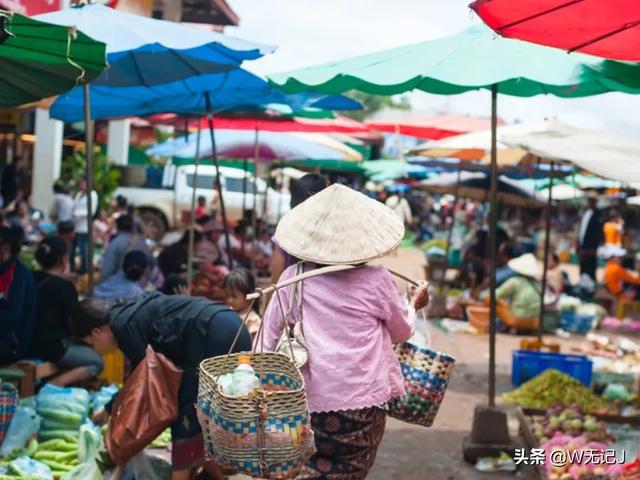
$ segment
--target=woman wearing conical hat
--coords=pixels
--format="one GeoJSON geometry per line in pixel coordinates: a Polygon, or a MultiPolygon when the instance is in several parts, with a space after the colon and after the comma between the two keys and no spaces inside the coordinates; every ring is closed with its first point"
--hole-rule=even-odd
{"type": "MultiPolygon", "coordinates": [[[[302,282],[302,315],[289,322],[300,321],[308,352],[308,361],[301,369],[304,376],[318,452],[310,460],[299,478],[308,479],[324,478],[357,480],[364,479],[372,466],[384,431],[386,417],[384,406],[391,399],[404,395],[403,377],[392,344],[409,339],[413,334],[415,309],[423,308],[429,302],[426,284],[411,292],[409,305],[405,304],[390,274],[384,267],[366,265],[368,261],[381,257],[397,248],[404,234],[404,225],[398,216],[386,206],[342,185],[335,184],[314,195],[286,214],[279,223],[275,236],[277,242],[289,255],[301,260],[305,271],[328,265],[359,265],[363,267],[309,277],[302,282]]],[[[274,350],[284,328],[281,305],[289,305],[294,286],[280,289],[280,302],[272,298],[264,317],[265,349],[274,350]]],[[[294,276],[299,269],[294,265],[285,270],[280,278],[281,282],[294,276]]]]}

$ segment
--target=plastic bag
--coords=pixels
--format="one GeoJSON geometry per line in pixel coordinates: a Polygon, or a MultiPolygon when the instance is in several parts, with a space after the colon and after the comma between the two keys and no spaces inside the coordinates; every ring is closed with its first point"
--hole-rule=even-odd
{"type": "Polygon", "coordinates": [[[100,451],[103,447],[103,438],[98,427],[91,422],[87,422],[80,427],[78,443],[78,459],[81,463],[72,470],[62,476],[60,480],[103,480],[104,476],[100,469],[97,461],[100,454],[100,451]]]}
{"type": "Polygon", "coordinates": [[[64,388],[46,384],[40,391],[37,396],[37,409],[57,410],[61,410],[79,414],[86,418],[88,416],[90,397],[87,390],[80,388],[74,388],[68,387],[64,388]]]}
{"type": "Polygon", "coordinates": [[[61,480],[103,480],[103,474],[100,469],[95,458],[90,461],[80,464],[72,470],[62,475],[61,480]]]}
{"type": "Polygon", "coordinates": [[[113,384],[108,386],[103,387],[97,392],[93,396],[91,404],[91,408],[94,413],[99,411],[103,409],[106,404],[110,402],[112,398],[116,395],[118,391],[118,387],[113,384]]]}
{"type": "Polygon", "coordinates": [[[17,459],[9,463],[7,469],[10,474],[19,477],[28,477],[32,478],[35,477],[44,480],[53,480],[54,478],[52,471],[49,466],[43,463],[25,456],[22,456],[17,459]]]}
{"type": "Polygon", "coordinates": [[[120,480],[171,480],[172,474],[171,465],[161,458],[140,452],[129,461],[120,480]]]}
{"type": "Polygon", "coordinates": [[[0,456],[6,457],[10,455],[13,451],[22,449],[33,435],[37,433],[40,427],[40,418],[32,408],[18,406],[16,410],[5,436],[5,438],[0,448],[0,456]]]}

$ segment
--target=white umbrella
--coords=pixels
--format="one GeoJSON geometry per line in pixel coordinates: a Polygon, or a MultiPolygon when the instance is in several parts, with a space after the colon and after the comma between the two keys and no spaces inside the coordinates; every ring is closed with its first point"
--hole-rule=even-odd
{"type": "Polygon", "coordinates": [[[637,140],[600,131],[578,128],[555,121],[547,121],[535,128],[520,132],[507,132],[500,136],[501,143],[513,148],[521,148],[536,156],[546,160],[561,163],[571,163],[583,169],[603,177],[621,181],[626,184],[640,182],[640,144],[637,140]]]}

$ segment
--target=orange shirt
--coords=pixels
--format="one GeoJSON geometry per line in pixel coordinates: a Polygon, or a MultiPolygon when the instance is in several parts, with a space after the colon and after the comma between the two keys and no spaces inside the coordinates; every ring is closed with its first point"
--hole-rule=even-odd
{"type": "Polygon", "coordinates": [[[603,225],[604,241],[605,245],[613,245],[622,246],[622,225],[616,222],[608,222],[603,225]]]}
{"type": "Polygon", "coordinates": [[[618,263],[610,260],[606,265],[604,271],[604,280],[608,290],[615,295],[619,295],[623,293],[625,282],[640,285],[640,274],[628,270],[618,263]]]}

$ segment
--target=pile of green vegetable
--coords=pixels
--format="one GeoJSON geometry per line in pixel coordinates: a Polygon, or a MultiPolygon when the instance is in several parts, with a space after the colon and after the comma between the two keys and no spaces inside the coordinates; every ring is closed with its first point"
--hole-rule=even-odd
{"type": "Polygon", "coordinates": [[[36,400],[36,410],[42,421],[39,432],[39,440],[45,440],[64,438],[72,435],[77,438],[80,427],[88,417],[89,413],[90,396],[87,390],[79,388],[61,388],[47,385],[39,391],[36,400]]]}
{"type": "Polygon", "coordinates": [[[557,370],[549,369],[524,384],[514,391],[503,394],[503,398],[506,403],[532,408],[549,408],[559,404],[565,405],[580,404],[585,412],[593,412],[607,408],[607,402],[587,388],[579,381],[557,370]]]}
{"type": "MultiPolygon", "coordinates": [[[[99,428],[89,420],[90,396],[87,390],[76,388],[61,388],[46,384],[35,397],[21,400],[20,407],[27,412],[32,412],[31,416],[23,415],[21,419],[13,418],[18,422],[16,431],[25,432],[21,439],[17,435],[10,451],[5,448],[4,458],[0,458],[0,480],[23,479],[54,480],[100,480],[104,477],[99,462],[104,462],[101,456],[104,451],[103,436],[99,428]]],[[[98,398],[98,394],[94,395],[93,404],[94,409],[101,408],[113,393],[113,388],[109,387],[100,392],[104,398],[98,398]]]]}

